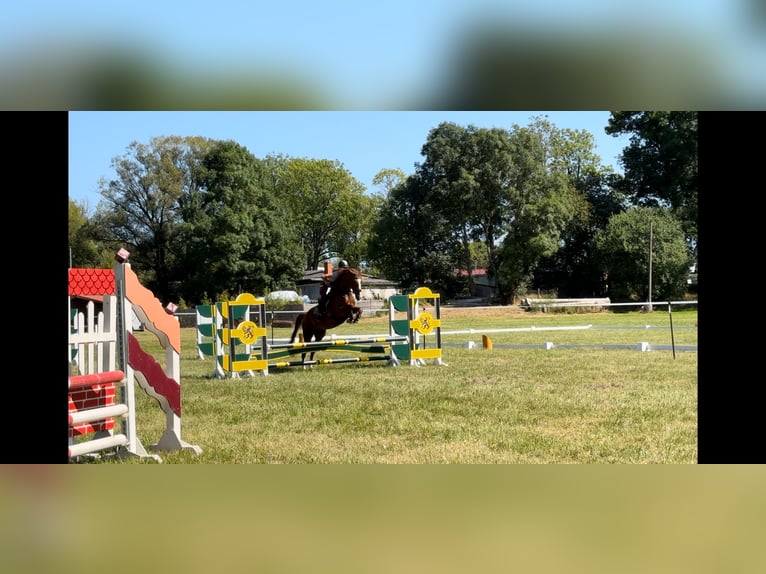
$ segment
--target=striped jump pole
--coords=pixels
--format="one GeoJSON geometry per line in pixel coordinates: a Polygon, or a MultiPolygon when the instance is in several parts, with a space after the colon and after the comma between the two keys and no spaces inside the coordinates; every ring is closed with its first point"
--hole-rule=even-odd
{"type": "Polygon", "coordinates": [[[306,349],[325,349],[330,347],[341,346],[366,345],[366,344],[383,343],[406,342],[408,337],[400,336],[388,336],[384,337],[366,338],[353,339],[355,338],[339,339],[334,339],[323,341],[300,342],[280,344],[274,344],[269,346],[270,349],[294,349],[302,351],[306,349]]]}
{"type": "Polygon", "coordinates": [[[344,363],[361,362],[366,362],[384,360],[391,361],[390,357],[386,356],[372,356],[370,357],[362,356],[360,357],[350,357],[331,359],[321,359],[301,361],[289,361],[269,363],[269,368],[283,368],[301,366],[307,366],[324,365],[344,363]]]}
{"type": "Polygon", "coordinates": [[[268,354],[268,359],[271,360],[302,353],[321,351],[348,351],[357,353],[376,354],[381,354],[381,357],[355,357],[347,359],[328,359],[329,363],[312,361],[285,363],[280,365],[270,364],[270,366],[292,366],[336,363],[341,362],[355,362],[373,360],[388,360],[392,366],[398,366],[399,362],[392,350],[392,343],[406,341],[406,337],[394,336],[382,336],[382,337],[338,339],[323,341],[300,342],[272,345],[268,354]]]}
{"type": "Polygon", "coordinates": [[[119,370],[105,372],[70,376],[68,382],[68,386],[69,390],[75,389],[88,386],[120,382],[125,378],[124,372],[119,370]]]}

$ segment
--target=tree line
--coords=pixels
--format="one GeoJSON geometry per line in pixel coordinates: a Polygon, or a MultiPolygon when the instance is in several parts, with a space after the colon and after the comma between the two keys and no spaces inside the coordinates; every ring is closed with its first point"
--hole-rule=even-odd
{"type": "Polygon", "coordinates": [[[293,289],[306,269],[316,269],[326,260],[340,257],[370,274],[384,276],[409,290],[425,284],[448,299],[472,292],[473,270],[483,268],[496,284],[497,303],[509,303],[538,288],[565,297],[609,296],[613,301],[649,301],[648,272],[652,265],[651,300],[672,300],[685,295],[689,267],[697,261],[697,112],[610,112],[606,134],[630,134],[630,142],[619,157],[624,175],[601,163],[592,134],[584,130],[560,129],[540,115],[525,126],[513,125],[510,129],[463,126],[444,121],[430,131],[411,175],[397,168],[381,168],[372,183],[380,189],[369,191],[338,161],[271,155],[259,159],[237,142],[187,136],[161,136],[146,143],[132,142],[124,155],[111,160],[115,177],[98,181],[101,199],[93,212],[69,198],[69,259],[73,267],[110,267],[117,248],[127,247],[136,274],[163,301],[196,305],[243,292],[263,294],[280,289],[293,289]]]}

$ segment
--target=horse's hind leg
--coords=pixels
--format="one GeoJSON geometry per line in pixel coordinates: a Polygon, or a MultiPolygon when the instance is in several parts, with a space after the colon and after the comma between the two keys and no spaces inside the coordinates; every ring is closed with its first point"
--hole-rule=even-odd
{"type": "Polygon", "coordinates": [[[303,365],[303,369],[306,370],[313,369],[314,365],[312,364],[306,364],[306,357],[308,354],[309,362],[314,361],[315,353],[315,351],[311,351],[310,353],[306,353],[302,354],[301,359],[302,363],[304,363],[303,365]]]}
{"type": "MultiPolygon", "coordinates": [[[[318,329],[313,332],[313,341],[318,343],[323,340],[323,339],[326,334],[326,330],[318,329]]],[[[309,360],[312,361],[315,359],[316,351],[312,350],[309,355],[309,360]]],[[[309,368],[313,368],[314,365],[309,365],[309,368]]]]}

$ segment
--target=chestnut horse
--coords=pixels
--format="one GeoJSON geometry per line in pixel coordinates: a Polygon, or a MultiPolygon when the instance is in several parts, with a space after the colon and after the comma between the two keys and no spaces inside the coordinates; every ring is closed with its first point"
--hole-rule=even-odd
{"type": "MultiPolygon", "coordinates": [[[[362,309],[356,305],[361,293],[361,272],[352,268],[342,268],[331,286],[326,310],[321,316],[317,305],[307,311],[299,314],[296,318],[293,331],[289,343],[294,343],[299,330],[302,326],[303,342],[321,341],[328,330],[338,326],[344,322],[357,323],[362,314],[362,309]]],[[[313,360],[315,352],[311,351],[309,360],[313,360]]],[[[305,361],[306,353],[302,353],[302,361],[305,361]]]]}

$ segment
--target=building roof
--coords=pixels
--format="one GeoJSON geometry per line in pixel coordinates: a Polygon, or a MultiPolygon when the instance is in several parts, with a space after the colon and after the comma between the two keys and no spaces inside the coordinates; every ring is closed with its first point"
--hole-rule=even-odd
{"type": "MultiPolygon", "coordinates": [[[[487,270],[483,268],[477,268],[471,270],[471,276],[475,276],[473,277],[487,275],[487,270]]],[[[468,271],[464,269],[461,269],[456,272],[461,276],[466,276],[468,275],[468,271]]]]}
{"type": "Polygon", "coordinates": [[[111,295],[116,294],[116,283],[113,269],[85,268],[70,268],[68,284],[69,296],[104,295],[111,295]]]}

